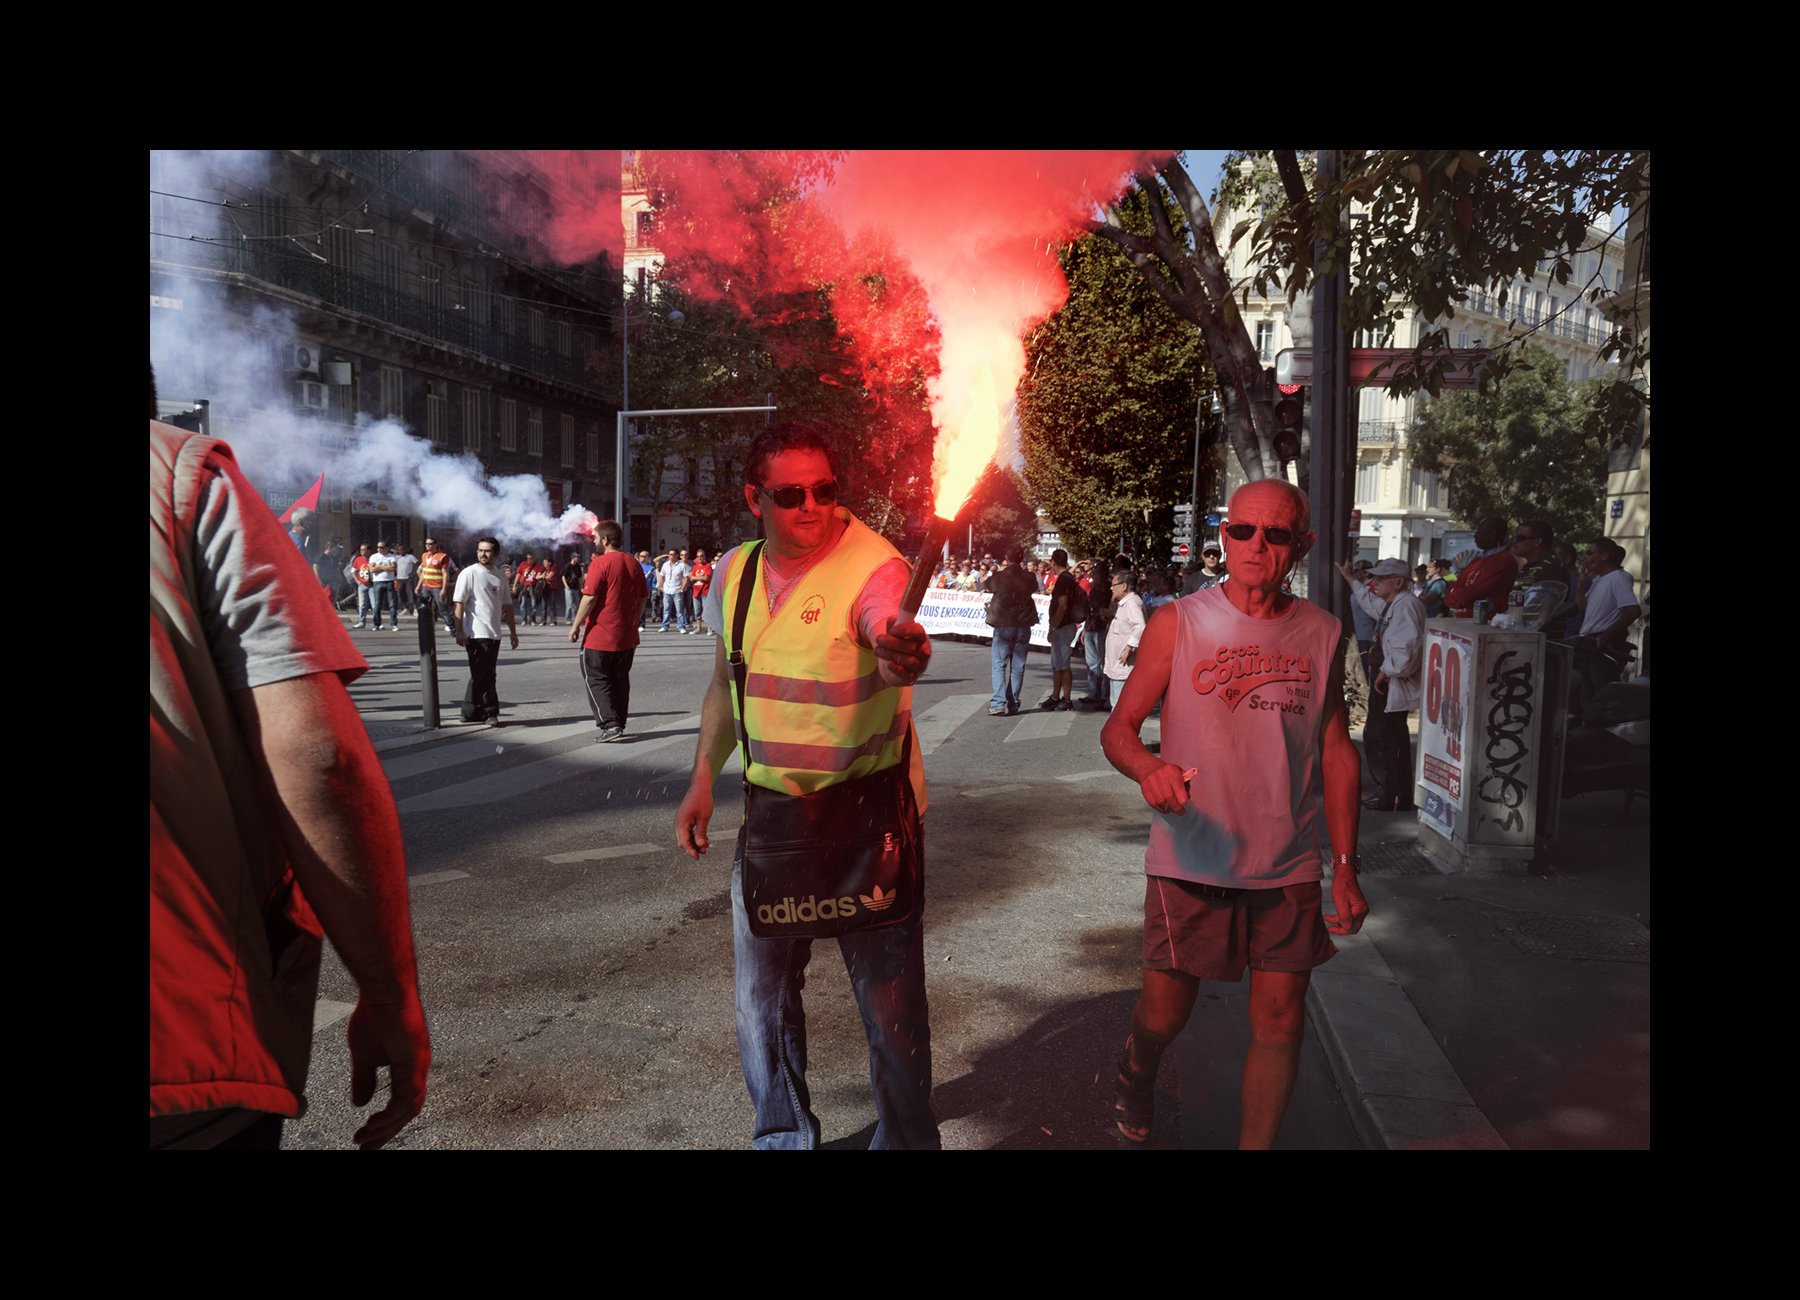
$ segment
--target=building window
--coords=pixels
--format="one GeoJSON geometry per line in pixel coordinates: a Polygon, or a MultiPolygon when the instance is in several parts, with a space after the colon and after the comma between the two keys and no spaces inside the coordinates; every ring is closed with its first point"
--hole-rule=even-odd
{"type": "Polygon", "coordinates": [[[650,245],[653,234],[653,214],[647,211],[636,212],[636,245],[641,247],[650,245]]]}
{"type": "Polygon", "coordinates": [[[1470,336],[1466,330],[1462,330],[1458,332],[1456,346],[1459,349],[1467,349],[1470,345],[1469,340],[1470,336]]]}
{"type": "Polygon", "coordinates": [[[1259,358],[1265,365],[1273,362],[1275,350],[1274,343],[1275,327],[1273,322],[1259,322],[1256,327],[1256,342],[1259,358]]]}
{"type": "Polygon", "coordinates": [[[404,421],[403,398],[403,380],[402,371],[397,367],[383,364],[380,370],[380,406],[379,415],[404,421]]]}
{"type": "Polygon", "coordinates": [[[546,320],[544,312],[540,309],[533,307],[528,310],[529,343],[537,347],[544,347],[546,339],[546,320]]]}
{"type": "Polygon", "coordinates": [[[514,304],[512,298],[502,295],[490,295],[492,304],[492,317],[494,328],[503,334],[510,335],[515,332],[514,315],[514,304]]]}
{"type": "Polygon", "coordinates": [[[573,469],[575,462],[575,421],[573,415],[563,414],[560,418],[560,465],[573,469]]]}
{"type": "Polygon", "coordinates": [[[541,408],[535,406],[527,407],[527,443],[526,450],[528,454],[541,457],[543,453],[543,421],[541,408]]]}
{"type": "Polygon", "coordinates": [[[479,453],[480,443],[482,394],[478,389],[464,389],[463,446],[468,451],[479,453]]]}
{"type": "Polygon", "coordinates": [[[500,422],[499,441],[501,449],[507,451],[516,451],[518,446],[517,431],[517,404],[514,399],[504,398],[500,400],[500,422]]]}
{"type": "Polygon", "coordinates": [[[1381,462],[1377,459],[1359,462],[1356,473],[1355,505],[1360,506],[1379,504],[1381,497],[1381,462]]]}
{"type": "Polygon", "coordinates": [[[590,430],[586,436],[587,447],[586,470],[588,474],[598,474],[600,470],[600,436],[597,430],[590,430]]]}
{"type": "Polygon", "coordinates": [[[447,447],[450,442],[447,387],[442,380],[434,380],[427,383],[426,400],[427,434],[434,445],[447,447]]]}
{"type": "Polygon", "coordinates": [[[573,327],[568,321],[557,321],[554,328],[556,349],[562,356],[571,356],[573,351],[573,327]]]}

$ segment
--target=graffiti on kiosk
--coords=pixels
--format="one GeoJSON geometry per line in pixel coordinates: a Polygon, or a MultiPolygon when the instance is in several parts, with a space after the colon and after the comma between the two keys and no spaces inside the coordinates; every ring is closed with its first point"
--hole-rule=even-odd
{"type": "Polygon", "coordinates": [[[1527,742],[1534,713],[1534,685],[1531,659],[1512,649],[1499,654],[1487,679],[1489,707],[1487,717],[1485,757],[1486,768],[1476,793],[1483,807],[1477,821],[1491,821],[1508,831],[1523,830],[1525,818],[1522,811],[1531,793],[1524,778],[1525,762],[1531,751],[1527,742]]]}

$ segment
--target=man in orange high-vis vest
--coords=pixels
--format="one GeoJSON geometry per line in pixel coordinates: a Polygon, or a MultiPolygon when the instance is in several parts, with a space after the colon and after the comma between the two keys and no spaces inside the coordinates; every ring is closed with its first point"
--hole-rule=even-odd
{"type": "MultiPolygon", "coordinates": [[[[735,693],[729,658],[740,582],[756,582],[741,638],[750,669],[745,691],[746,781],[787,794],[812,793],[899,765],[911,730],[911,687],[930,659],[929,639],[917,622],[897,623],[898,605],[911,572],[898,551],[835,503],[839,488],[832,451],[820,435],[802,426],[782,423],[764,432],[749,451],[745,495],[748,507],[763,523],[767,541],[751,573],[749,547],[735,548],[718,562],[706,622],[720,631],[714,675],[706,694],[692,782],[676,816],[677,843],[696,860],[708,850],[714,784],[737,742],[735,693]]],[[[838,940],[868,1035],[877,1118],[871,1148],[937,1148],[940,1138],[930,1103],[931,1074],[921,912],[909,921],[844,935],[838,940]]],[[[745,910],[741,863],[734,860],[732,884],[737,1023],[741,1063],[755,1112],[753,1144],[762,1149],[813,1149],[821,1136],[805,1079],[806,1043],[800,996],[811,940],[765,939],[751,934],[745,910]]],[[[910,747],[912,792],[921,815],[926,805],[922,759],[916,738],[910,747]]]]}

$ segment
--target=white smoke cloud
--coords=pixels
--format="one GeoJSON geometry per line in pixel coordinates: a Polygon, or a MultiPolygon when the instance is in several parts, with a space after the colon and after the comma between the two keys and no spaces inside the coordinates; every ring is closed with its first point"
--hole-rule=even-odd
{"type": "MultiPolygon", "coordinates": [[[[353,428],[297,409],[283,354],[301,334],[295,315],[267,299],[246,307],[205,278],[184,277],[179,306],[166,303],[150,306],[150,356],[163,402],[209,401],[213,434],[229,442],[250,481],[269,492],[303,491],[322,473],[331,487],[353,495],[385,497],[404,513],[424,516],[434,525],[491,533],[508,542],[551,541],[558,544],[590,538],[598,516],[578,504],[553,517],[544,480],[532,474],[489,477],[474,454],[445,454],[397,420],[359,416],[353,428]]],[[[234,211],[216,206],[220,200],[244,195],[267,171],[267,153],[161,153],[151,158],[151,189],[174,197],[152,198],[152,266],[215,266],[210,253],[195,257],[196,240],[232,239],[234,211]]]]}

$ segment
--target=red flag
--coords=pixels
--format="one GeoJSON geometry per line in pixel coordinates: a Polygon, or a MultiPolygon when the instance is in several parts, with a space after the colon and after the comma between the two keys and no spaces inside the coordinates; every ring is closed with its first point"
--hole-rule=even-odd
{"type": "Polygon", "coordinates": [[[312,486],[289,506],[278,518],[280,523],[286,525],[290,523],[291,517],[295,511],[303,508],[317,513],[323,481],[322,473],[312,486]]]}

